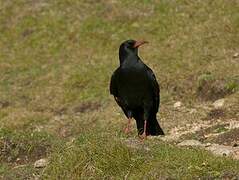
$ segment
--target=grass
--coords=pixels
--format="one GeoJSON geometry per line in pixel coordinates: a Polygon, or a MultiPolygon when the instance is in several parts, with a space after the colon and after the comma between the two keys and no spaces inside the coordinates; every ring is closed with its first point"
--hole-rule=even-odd
{"type": "MultiPolygon", "coordinates": [[[[233,0],[229,2],[224,0],[195,2],[190,0],[174,1],[145,0],[141,2],[133,0],[113,1],[100,1],[94,2],[84,0],[78,1],[69,0],[55,1],[32,1],[18,0],[6,1],[0,0],[0,145],[1,149],[6,148],[7,153],[0,153],[0,177],[7,179],[22,179],[38,177],[45,179],[57,179],[61,178],[70,179],[86,179],[92,177],[97,179],[124,178],[137,179],[145,177],[149,179],[166,178],[186,179],[236,177],[239,167],[238,162],[228,159],[215,157],[204,151],[193,149],[180,149],[172,145],[163,143],[157,140],[150,140],[145,143],[151,150],[147,152],[141,144],[139,149],[129,148],[122,139],[127,138],[120,132],[124,124],[122,113],[109,95],[108,89],[110,77],[113,71],[118,65],[118,47],[123,40],[131,38],[149,40],[150,44],[140,49],[140,54],[148,65],[152,67],[161,85],[162,106],[161,111],[161,122],[166,132],[177,125],[191,122],[204,117],[204,112],[198,112],[197,116],[175,112],[171,108],[171,104],[176,100],[180,100],[189,107],[204,104],[197,94],[199,86],[205,80],[212,79],[216,82],[213,87],[220,86],[230,93],[218,94],[217,98],[225,97],[229,99],[228,112],[234,119],[238,108],[238,58],[233,58],[234,54],[239,51],[238,47],[239,41],[239,0],[233,0]],[[44,170],[32,168],[34,161],[40,158],[50,158],[50,164],[44,170]]],[[[206,90],[202,92],[214,92],[206,90]]]]}
{"type": "Polygon", "coordinates": [[[75,179],[87,177],[97,179],[116,177],[121,179],[127,177],[130,179],[137,179],[140,177],[155,179],[163,178],[167,177],[179,179],[192,179],[201,177],[222,178],[225,174],[229,172],[232,174],[236,175],[237,173],[239,162],[231,163],[231,160],[224,158],[218,158],[211,156],[211,154],[195,149],[187,150],[189,149],[180,149],[163,143],[159,141],[149,141],[144,144],[143,143],[139,145],[138,149],[133,149],[125,146],[124,140],[112,139],[110,134],[102,134],[100,140],[98,135],[83,135],[77,139],[75,141],[70,147],[68,147],[60,153],[58,152],[52,155],[52,164],[46,169],[45,178],[54,179],[75,179]],[[145,150],[144,146],[149,146],[150,150],[145,150]]]}

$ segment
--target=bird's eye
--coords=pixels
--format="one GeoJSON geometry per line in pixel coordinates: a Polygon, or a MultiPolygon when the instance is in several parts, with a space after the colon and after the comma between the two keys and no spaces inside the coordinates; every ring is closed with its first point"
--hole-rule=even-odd
{"type": "Polygon", "coordinates": [[[128,47],[133,47],[134,45],[133,41],[132,43],[131,41],[128,45],[128,47]]]}

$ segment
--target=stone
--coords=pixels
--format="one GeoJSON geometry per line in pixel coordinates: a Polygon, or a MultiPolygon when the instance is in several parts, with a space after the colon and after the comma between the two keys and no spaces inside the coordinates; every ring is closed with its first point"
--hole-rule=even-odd
{"type": "Polygon", "coordinates": [[[207,147],[211,146],[211,143],[207,143],[206,142],[205,147],[207,147]]]}
{"type": "Polygon", "coordinates": [[[40,159],[36,161],[35,160],[34,167],[37,168],[43,168],[47,166],[48,162],[48,160],[46,159],[40,159]]]}
{"type": "Polygon", "coordinates": [[[174,103],[173,107],[174,105],[174,109],[175,108],[181,107],[182,105],[182,103],[180,101],[176,101],[178,102],[174,103]]]}
{"type": "Polygon", "coordinates": [[[214,108],[217,108],[215,109],[223,107],[225,100],[223,97],[222,99],[220,99],[216,100],[213,104],[214,108]]]}
{"type": "Polygon", "coordinates": [[[230,121],[229,124],[229,129],[234,129],[239,128],[239,121],[230,121]]]}
{"type": "Polygon", "coordinates": [[[235,58],[239,57],[239,53],[235,53],[233,56],[233,58],[235,58]]]}
{"type": "Polygon", "coordinates": [[[213,154],[223,156],[230,156],[232,157],[239,152],[239,148],[238,147],[234,147],[222,145],[216,144],[212,144],[211,146],[207,147],[206,146],[206,150],[211,151],[213,154]]]}
{"type": "Polygon", "coordinates": [[[204,146],[200,141],[194,140],[185,140],[183,141],[179,143],[178,142],[178,146],[200,146],[204,147],[204,146]]]}

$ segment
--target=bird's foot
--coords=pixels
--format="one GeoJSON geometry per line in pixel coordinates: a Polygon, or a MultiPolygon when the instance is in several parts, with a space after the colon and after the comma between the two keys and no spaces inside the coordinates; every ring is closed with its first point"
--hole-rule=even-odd
{"type": "Polygon", "coordinates": [[[147,139],[147,136],[145,132],[143,134],[139,135],[139,138],[143,141],[147,139]]]}
{"type": "Polygon", "coordinates": [[[124,130],[124,133],[127,134],[131,133],[131,128],[127,126],[124,130]]]}
{"type": "Polygon", "coordinates": [[[129,134],[131,131],[131,117],[130,119],[129,117],[128,122],[125,129],[124,128],[124,133],[127,134],[129,134]]]}
{"type": "Polygon", "coordinates": [[[147,125],[147,121],[145,119],[144,124],[144,130],[142,135],[139,135],[139,137],[142,141],[146,139],[147,138],[146,129],[147,125]]]}

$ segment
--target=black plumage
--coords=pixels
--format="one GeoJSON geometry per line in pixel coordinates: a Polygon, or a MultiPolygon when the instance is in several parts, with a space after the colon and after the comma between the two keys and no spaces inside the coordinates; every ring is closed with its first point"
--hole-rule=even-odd
{"type": "Polygon", "coordinates": [[[127,40],[121,44],[119,50],[119,54],[120,66],[116,69],[111,78],[110,87],[110,93],[114,96],[117,103],[122,109],[125,114],[129,120],[125,131],[129,131],[131,118],[132,119],[133,117],[136,121],[138,133],[143,138],[149,135],[157,136],[158,135],[165,135],[159,124],[156,117],[159,108],[160,98],[160,90],[159,85],[153,72],[149,67],[142,62],[138,55],[138,47],[147,42],[144,41],[127,40]]]}

